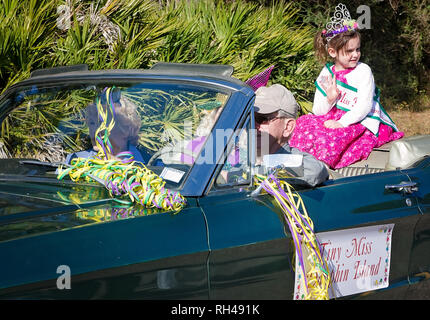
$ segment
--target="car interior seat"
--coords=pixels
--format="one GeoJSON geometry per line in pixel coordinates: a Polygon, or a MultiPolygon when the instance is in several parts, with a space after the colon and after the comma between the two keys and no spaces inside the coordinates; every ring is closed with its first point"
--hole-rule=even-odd
{"type": "Polygon", "coordinates": [[[430,156],[430,135],[418,135],[397,140],[386,144],[373,150],[367,159],[357,162],[347,167],[335,170],[329,169],[330,178],[335,179],[352,176],[374,173],[400,169],[405,169],[411,166],[416,162],[426,156],[430,156]]]}

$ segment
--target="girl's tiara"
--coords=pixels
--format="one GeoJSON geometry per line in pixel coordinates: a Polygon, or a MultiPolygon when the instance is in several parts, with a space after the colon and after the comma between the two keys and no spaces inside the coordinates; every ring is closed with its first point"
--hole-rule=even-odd
{"type": "Polygon", "coordinates": [[[338,34],[348,31],[355,30],[359,29],[359,25],[356,21],[352,19],[348,10],[344,4],[340,3],[335,7],[335,11],[333,16],[330,20],[326,25],[326,29],[322,31],[323,36],[329,41],[338,34]]]}

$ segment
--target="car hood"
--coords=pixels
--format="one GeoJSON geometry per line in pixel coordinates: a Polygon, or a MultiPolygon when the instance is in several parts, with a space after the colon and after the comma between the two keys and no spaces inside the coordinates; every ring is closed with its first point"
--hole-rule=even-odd
{"type": "Polygon", "coordinates": [[[47,232],[54,232],[96,223],[102,223],[151,213],[151,209],[136,208],[138,206],[125,205],[115,200],[103,186],[87,184],[64,183],[54,179],[46,179],[34,177],[22,177],[14,179],[10,177],[0,179],[0,242],[47,232]]]}

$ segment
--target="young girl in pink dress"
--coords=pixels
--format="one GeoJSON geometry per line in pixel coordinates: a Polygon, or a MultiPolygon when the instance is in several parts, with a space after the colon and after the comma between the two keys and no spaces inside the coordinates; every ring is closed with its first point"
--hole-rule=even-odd
{"type": "Polygon", "coordinates": [[[353,163],[367,158],[374,147],[378,147],[386,143],[403,137],[404,133],[399,131],[379,102],[379,90],[375,87],[373,75],[369,66],[359,61],[360,57],[360,36],[357,23],[349,18],[349,14],[344,5],[340,4],[336,7],[335,15],[327,25],[327,29],[320,32],[315,37],[314,46],[317,56],[325,63],[330,57],[334,62],[326,63],[315,82],[316,88],[312,113],[297,118],[296,126],[289,145],[311,154],[334,169],[345,167],[353,163]]]}

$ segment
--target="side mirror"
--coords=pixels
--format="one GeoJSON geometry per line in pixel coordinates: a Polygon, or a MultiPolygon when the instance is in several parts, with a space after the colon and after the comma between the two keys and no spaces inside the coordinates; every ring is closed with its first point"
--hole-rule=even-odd
{"type": "Polygon", "coordinates": [[[266,169],[268,172],[272,169],[280,168],[284,167],[289,168],[297,168],[297,169],[302,167],[303,159],[303,155],[295,154],[271,154],[263,156],[263,165],[266,169]]]}
{"type": "MultiPolygon", "coordinates": [[[[303,155],[295,154],[271,154],[263,156],[263,164],[257,172],[266,176],[274,172],[277,177],[303,177],[303,155]]],[[[258,196],[261,191],[262,187],[260,184],[251,194],[252,197],[258,196]]]]}
{"type": "Polygon", "coordinates": [[[271,154],[263,156],[263,161],[262,172],[265,176],[274,172],[279,177],[303,177],[304,174],[303,169],[303,155],[295,154],[271,154]]]}

